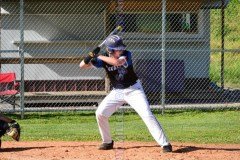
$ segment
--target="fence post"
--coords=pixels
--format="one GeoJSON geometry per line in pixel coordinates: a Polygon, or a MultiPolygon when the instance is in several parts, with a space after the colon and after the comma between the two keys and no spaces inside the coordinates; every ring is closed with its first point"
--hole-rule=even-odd
{"type": "Polygon", "coordinates": [[[20,94],[20,99],[21,113],[21,117],[23,120],[24,116],[24,0],[20,0],[20,39],[19,50],[20,60],[21,76],[20,94]]]}
{"type": "Polygon", "coordinates": [[[224,47],[225,49],[224,42],[225,44],[224,39],[225,35],[223,34],[225,34],[225,30],[224,25],[225,18],[224,13],[225,15],[224,6],[224,0],[222,0],[221,13],[221,88],[224,89],[224,53],[225,55],[224,47]]]}
{"type": "Polygon", "coordinates": [[[165,42],[166,38],[165,36],[166,20],[166,0],[162,0],[162,91],[161,104],[163,108],[162,110],[162,114],[164,114],[165,106],[165,66],[166,68],[165,63],[165,42]]]}

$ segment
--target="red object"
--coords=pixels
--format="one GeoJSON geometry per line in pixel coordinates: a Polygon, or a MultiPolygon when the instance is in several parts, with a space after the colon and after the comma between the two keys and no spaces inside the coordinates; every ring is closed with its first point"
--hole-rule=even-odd
{"type": "Polygon", "coordinates": [[[16,77],[15,73],[0,73],[0,83],[8,83],[14,81],[15,81],[16,77]]]}
{"type": "Polygon", "coordinates": [[[13,72],[9,73],[0,73],[0,103],[6,102],[12,105],[14,105],[13,106],[15,110],[15,105],[19,105],[15,103],[16,95],[20,92],[17,89],[17,88],[19,85],[20,84],[16,82],[16,77],[15,73],[11,73],[13,72]]]}

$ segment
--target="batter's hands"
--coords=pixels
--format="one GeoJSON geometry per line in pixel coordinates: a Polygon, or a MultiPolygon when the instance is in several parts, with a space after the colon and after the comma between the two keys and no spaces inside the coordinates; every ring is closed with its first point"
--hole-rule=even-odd
{"type": "Polygon", "coordinates": [[[95,48],[91,53],[90,51],[89,56],[93,58],[98,57],[98,53],[100,52],[100,47],[95,48]]]}
{"type": "Polygon", "coordinates": [[[100,52],[100,47],[95,48],[92,52],[89,53],[87,57],[84,58],[84,62],[85,64],[89,64],[90,61],[94,58],[98,57],[98,53],[100,52]]]}

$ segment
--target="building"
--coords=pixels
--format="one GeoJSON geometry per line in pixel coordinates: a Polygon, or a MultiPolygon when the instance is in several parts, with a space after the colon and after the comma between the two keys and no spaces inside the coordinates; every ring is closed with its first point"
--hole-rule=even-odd
{"type": "MultiPolygon", "coordinates": [[[[134,54],[133,60],[137,65],[136,70],[148,84],[149,80],[155,85],[147,84],[145,89],[149,92],[161,89],[161,50],[162,46],[161,35],[162,37],[161,1],[157,0],[138,1],[130,0],[121,1],[101,0],[96,1],[92,0],[24,0],[24,48],[26,61],[25,72],[26,91],[32,91],[36,92],[43,91],[100,90],[105,90],[108,88],[105,77],[104,71],[97,71],[93,69],[89,71],[79,69],[78,65],[81,57],[97,46],[116,25],[117,22],[122,21],[125,26],[124,32],[121,34],[128,47],[134,54]]],[[[221,0],[186,0],[182,1],[172,0],[167,0],[166,31],[166,52],[167,66],[172,70],[167,69],[167,91],[174,92],[181,92],[187,89],[202,88],[208,87],[210,81],[209,76],[210,54],[210,9],[219,9],[226,6],[230,0],[225,0],[223,6],[221,0]]],[[[20,42],[19,13],[20,9],[18,0],[12,0],[10,1],[3,1],[1,7],[1,50],[17,50],[20,42]]],[[[15,62],[6,61],[6,59],[19,57],[18,53],[1,52],[1,72],[9,71],[13,71],[17,73],[18,79],[20,79],[20,65],[15,62]]]]}

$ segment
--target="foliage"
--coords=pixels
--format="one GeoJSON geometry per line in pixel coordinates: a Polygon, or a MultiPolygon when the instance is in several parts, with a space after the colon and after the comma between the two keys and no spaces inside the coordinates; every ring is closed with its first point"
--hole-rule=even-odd
{"type": "MultiPolygon", "coordinates": [[[[226,9],[225,10],[225,24],[224,22],[225,30],[225,49],[240,49],[240,35],[239,37],[240,29],[240,20],[239,22],[240,16],[240,1],[238,0],[231,0],[226,9]]],[[[235,53],[225,52],[224,61],[224,79],[226,87],[235,88],[240,88],[240,80],[239,82],[240,74],[240,53],[235,53]]],[[[221,27],[221,9],[217,10],[213,9],[212,11],[211,9],[211,48],[214,49],[221,49],[221,34],[222,36],[221,27]]],[[[219,84],[220,84],[221,68],[221,54],[219,53],[212,53],[211,57],[210,70],[210,74],[211,80],[219,84]]]]}

